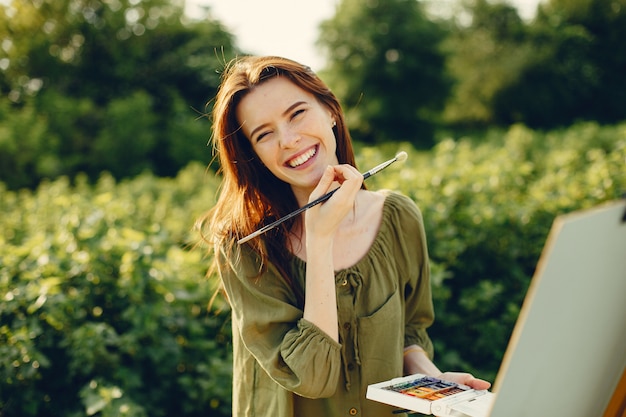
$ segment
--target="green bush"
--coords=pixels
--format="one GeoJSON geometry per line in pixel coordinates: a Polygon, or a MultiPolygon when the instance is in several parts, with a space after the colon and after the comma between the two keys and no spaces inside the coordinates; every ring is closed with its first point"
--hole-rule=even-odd
{"type": "MultiPolygon", "coordinates": [[[[230,415],[231,365],[228,310],[220,297],[213,308],[208,308],[217,280],[204,278],[208,262],[201,249],[191,250],[197,240],[192,221],[215,202],[218,182],[205,168],[193,163],[171,180],[144,174],[120,183],[103,174],[94,186],[82,177],[72,186],[66,178],[44,183],[35,191],[9,191],[0,185],[0,416],[169,416],[230,415]]],[[[412,197],[423,211],[429,243],[437,319],[430,332],[436,346],[436,363],[444,370],[468,370],[488,379],[494,378],[551,224],[557,215],[618,198],[626,188],[626,125],[600,127],[594,124],[582,124],[563,131],[543,133],[516,126],[498,137],[446,139],[429,152],[419,152],[407,145],[408,160],[367,179],[370,189],[394,188],[412,197]]],[[[397,144],[358,148],[358,164],[364,171],[390,158],[399,149],[397,144]]]]}
{"type": "Polygon", "coordinates": [[[1,192],[0,281],[0,416],[168,416],[172,415],[189,416],[230,414],[230,366],[229,329],[224,316],[208,309],[215,285],[204,277],[208,260],[203,258],[200,250],[190,250],[192,221],[211,203],[216,186],[199,165],[191,165],[174,180],[157,179],[147,174],[117,185],[109,175],[103,175],[94,187],[81,180],[72,187],[65,178],[41,185],[36,192],[1,192]]]}

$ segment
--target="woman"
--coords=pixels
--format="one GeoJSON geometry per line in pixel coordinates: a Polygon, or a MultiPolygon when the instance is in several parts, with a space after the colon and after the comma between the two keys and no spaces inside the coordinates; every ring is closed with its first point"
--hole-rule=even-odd
{"type": "Polygon", "coordinates": [[[215,251],[215,262],[232,310],[234,362],[233,416],[391,416],[393,408],[364,398],[368,385],[405,374],[422,373],[484,389],[490,384],[463,373],[441,373],[431,361],[432,345],[426,331],[434,319],[429,280],[428,257],[421,213],[410,199],[395,192],[366,190],[355,162],[351,140],[341,107],[334,95],[308,67],[279,57],[244,57],[227,65],[213,108],[213,138],[224,178],[218,203],[203,219],[206,235],[215,251]],[[332,198],[250,241],[239,245],[237,241],[337,187],[332,198]]]}

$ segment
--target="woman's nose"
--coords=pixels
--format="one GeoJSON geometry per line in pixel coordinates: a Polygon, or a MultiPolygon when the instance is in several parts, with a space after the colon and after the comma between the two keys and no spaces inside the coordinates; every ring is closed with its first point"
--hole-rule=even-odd
{"type": "Polygon", "coordinates": [[[282,148],[291,148],[295,146],[300,142],[301,138],[300,133],[296,132],[286,129],[280,136],[280,144],[282,148]]]}

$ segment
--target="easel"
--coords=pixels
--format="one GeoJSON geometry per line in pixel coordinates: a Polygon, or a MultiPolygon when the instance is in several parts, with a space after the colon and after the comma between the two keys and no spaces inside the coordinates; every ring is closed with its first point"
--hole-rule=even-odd
{"type": "Polygon", "coordinates": [[[626,369],[625,369],[615,391],[614,392],[608,405],[603,417],[626,417],[626,369]]]}

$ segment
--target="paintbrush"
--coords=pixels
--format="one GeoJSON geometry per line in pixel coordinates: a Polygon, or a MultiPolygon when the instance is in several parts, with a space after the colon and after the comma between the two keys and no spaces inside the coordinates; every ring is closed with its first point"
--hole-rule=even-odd
{"type": "MultiPolygon", "coordinates": [[[[338,188],[329,192],[283,217],[267,225],[243,238],[238,240],[238,244],[244,243],[276,227],[285,221],[290,219],[309,209],[310,208],[327,200],[337,191],[338,188]]],[[[395,155],[395,157],[387,161],[376,166],[363,174],[363,178],[364,180],[376,174],[390,165],[395,162],[402,162],[406,160],[408,156],[406,152],[402,151],[395,155]]]]}

